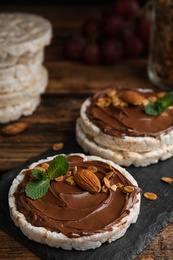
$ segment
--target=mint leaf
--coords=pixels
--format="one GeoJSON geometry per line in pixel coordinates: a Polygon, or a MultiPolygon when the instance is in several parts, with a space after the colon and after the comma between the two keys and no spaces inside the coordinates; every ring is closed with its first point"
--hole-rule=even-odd
{"type": "Polygon", "coordinates": [[[155,116],[159,115],[166,110],[167,107],[173,105],[173,91],[169,92],[168,92],[162,97],[161,101],[157,100],[157,101],[153,103],[151,102],[145,106],[145,113],[148,115],[155,116]]]}
{"type": "Polygon", "coordinates": [[[67,173],[67,172],[69,168],[69,164],[67,160],[63,155],[58,155],[60,156],[55,157],[50,165],[48,169],[48,174],[49,178],[56,178],[67,173]]]}
{"type": "Polygon", "coordinates": [[[47,173],[38,169],[33,170],[32,175],[36,178],[27,183],[27,184],[25,188],[26,196],[34,200],[38,199],[45,195],[47,192],[49,188],[50,184],[50,179],[58,177],[66,173],[68,173],[67,172],[69,168],[69,164],[67,160],[64,156],[60,155],[56,157],[55,157],[51,163],[48,169],[48,176],[47,173]]]}
{"type": "Polygon", "coordinates": [[[36,179],[41,180],[46,180],[47,179],[47,175],[46,172],[42,171],[38,169],[35,169],[32,173],[32,174],[36,179]]]}
{"type": "Polygon", "coordinates": [[[163,105],[165,108],[169,106],[173,105],[173,91],[167,93],[162,97],[161,101],[163,105]]]}
{"type": "Polygon", "coordinates": [[[145,113],[148,115],[155,116],[159,115],[163,112],[165,111],[166,107],[165,108],[161,101],[157,100],[157,101],[153,103],[153,102],[148,103],[145,107],[145,113]]]}
{"type": "Polygon", "coordinates": [[[30,198],[34,200],[38,199],[45,195],[47,192],[50,185],[50,180],[47,178],[46,180],[40,179],[42,180],[36,179],[32,180],[29,182],[27,184],[25,188],[26,195],[30,198]]]}

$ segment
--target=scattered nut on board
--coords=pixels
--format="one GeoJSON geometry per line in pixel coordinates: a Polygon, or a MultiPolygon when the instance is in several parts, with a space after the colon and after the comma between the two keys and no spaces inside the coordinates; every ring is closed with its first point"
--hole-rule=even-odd
{"type": "Polygon", "coordinates": [[[162,177],[161,180],[169,184],[171,184],[173,181],[173,179],[168,177],[162,177]]]}
{"type": "Polygon", "coordinates": [[[152,200],[156,200],[157,199],[157,195],[153,193],[149,192],[145,192],[144,195],[147,199],[152,200]]]}
{"type": "Polygon", "coordinates": [[[13,136],[11,135],[16,135],[24,131],[28,126],[28,124],[20,122],[21,123],[17,122],[19,123],[8,124],[10,125],[4,127],[3,129],[2,127],[2,132],[4,135],[13,136]]]}
{"type": "Polygon", "coordinates": [[[64,145],[63,143],[55,143],[52,148],[53,148],[54,151],[57,151],[62,149],[64,145]]]}
{"type": "Polygon", "coordinates": [[[155,259],[148,257],[150,258],[143,258],[140,260],[153,260],[155,259]]]}

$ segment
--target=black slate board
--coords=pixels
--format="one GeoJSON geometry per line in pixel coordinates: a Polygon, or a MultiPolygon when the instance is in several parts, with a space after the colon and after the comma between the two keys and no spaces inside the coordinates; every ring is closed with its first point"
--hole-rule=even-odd
{"type": "MultiPolygon", "coordinates": [[[[142,197],[140,214],[136,224],[131,225],[123,237],[110,244],[104,243],[100,248],[83,252],[74,250],[68,251],[62,249],[52,248],[30,240],[22,234],[22,232],[15,226],[10,218],[8,207],[8,192],[12,181],[22,168],[27,168],[32,162],[57,154],[54,150],[50,150],[37,157],[29,159],[25,164],[20,167],[1,176],[0,181],[0,228],[12,236],[41,258],[47,260],[55,260],[59,259],[63,260],[67,259],[74,260],[79,260],[83,259],[92,260],[132,260],[156,237],[158,233],[166,227],[173,219],[173,186],[165,183],[159,179],[164,176],[169,177],[173,177],[173,158],[167,160],[154,165],[143,168],[127,167],[127,169],[134,177],[137,181],[139,186],[145,192],[147,191],[156,193],[159,198],[155,201],[149,201],[143,195],[142,197]]],[[[73,137],[64,142],[64,148],[58,153],[69,153],[82,152],[82,149],[78,146],[74,137],[73,137]]]]}

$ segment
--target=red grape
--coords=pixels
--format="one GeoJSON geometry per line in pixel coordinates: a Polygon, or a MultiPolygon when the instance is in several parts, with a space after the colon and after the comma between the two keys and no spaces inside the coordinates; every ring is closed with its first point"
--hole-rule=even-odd
{"type": "Polygon", "coordinates": [[[116,4],[115,5],[115,9],[116,13],[123,17],[126,20],[130,20],[136,18],[139,12],[139,5],[137,1],[135,0],[117,0],[116,4]]]}
{"type": "Polygon", "coordinates": [[[137,57],[142,53],[143,49],[143,44],[139,38],[137,37],[139,36],[131,35],[126,35],[123,40],[124,44],[124,48],[125,56],[128,58],[135,58],[137,57]]]}
{"type": "Polygon", "coordinates": [[[67,58],[71,60],[79,60],[81,58],[81,54],[85,44],[85,40],[82,36],[78,35],[75,35],[71,37],[65,42],[64,47],[64,54],[66,57],[67,58]]]}
{"type": "Polygon", "coordinates": [[[150,17],[147,19],[142,19],[139,21],[138,22],[136,26],[136,32],[137,34],[143,42],[143,43],[148,44],[150,43],[151,27],[152,21],[151,23],[151,19],[150,17]]]}
{"type": "Polygon", "coordinates": [[[90,38],[98,36],[98,35],[100,31],[100,24],[99,20],[98,20],[95,18],[87,18],[89,19],[85,20],[83,24],[81,29],[82,35],[86,38],[90,38]]]}
{"type": "Polygon", "coordinates": [[[106,61],[108,63],[114,63],[120,59],[123,55],[123,47],[121,41],[120,41],[117,39],[113,39],[109,38],[111,39],[106,39],[102,44],[101,48],[102,54],[104,61],[106,61]]]}
{"type": "Polygon", "coordinates": [[[103,18],[102,24],[102,28],[104,33],[109,36],[114,36],[120,33],[124,30],[125,24],[124,20],[121,16],[112,14],[113,15],[109,15],[103,18]]]}
{"type": "Polygon", "coordinates": [[[89,43],[84,47],[82,57],[83,55],[83,59],[87,64],[94,65],[101,63],[101,51],[99,46],[91,43],[89,43]]]}

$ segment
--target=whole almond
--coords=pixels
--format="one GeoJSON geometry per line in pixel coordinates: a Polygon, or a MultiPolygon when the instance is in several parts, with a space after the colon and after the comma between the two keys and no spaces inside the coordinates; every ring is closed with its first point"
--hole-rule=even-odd
{"type": "Polygon", "coordinates": [[[140,94],[132,90],[126,90],[128,91],[124,91],[121,96],[121,100],[122,99],[126,102],[130,104],[137,105],[138,105],[142,104],[143,98],[140,94]]]}
{"type": "Polygon", "coordinates": [[[79,171],[74,175],[74,177],[76,182],[78,186],[85,190],[89,191],[91,193],[96,193],[100,192],[101,188],[101,185],[99,180],[95,174],[91,171],[87,169],[83,169],[79,171]]]}
{"type": "Polygon", "coordinates": [[[153,193],[149,192],[145,192],[144,195],[147,199],[152,200],[156,200],[157,199],[157,195],[153,193]]]}
{"type": "Polygon", "coordinates": [[[24,131],[28,126],[28,124],[20,122],[21,123],[17,123],[11,124],[3,128],[2,129],[2,133],[6,135],[15,135],[20,133],[24,131]]]}

